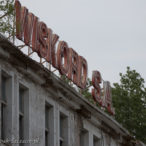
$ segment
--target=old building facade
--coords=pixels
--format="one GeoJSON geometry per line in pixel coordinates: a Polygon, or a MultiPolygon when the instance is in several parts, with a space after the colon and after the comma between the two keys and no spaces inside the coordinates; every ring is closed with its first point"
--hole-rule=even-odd
{"type": "Polygon", "coordinates": [[[127,146],[136,145],[142,146],[142,143],[136,143],[132,142],[133,139],[125,129],[111,117],[102,111],[96,106],[92,104],[88,101],[79,93],[75,89],[71,87],[43,66],[30,58],[26,55],[21,52],[17,47],[12,44],[2,36],[0,36],[0,140],[0,146],[34,146],[32,145],[39,146],[127,146]]]}

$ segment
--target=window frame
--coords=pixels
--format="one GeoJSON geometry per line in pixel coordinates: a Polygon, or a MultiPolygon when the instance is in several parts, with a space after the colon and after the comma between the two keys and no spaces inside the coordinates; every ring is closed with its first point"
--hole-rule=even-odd
{"type": "MultiPolygon", "coordinates": [[[[29,114],[30,114],[29,109],[29,98],[30,100],[29,93],[29,87],[26,85],[24,84],[26,83],[18,82],[19,83],[18,90],[18,122],[19,120],[18,124],[19,122],[18,126],[19,124],[18,128],[19,134],[18,132],[19,137],[18,135],[19,140],[29,140],[29,114]],[[20,93],[22,93],[21,97],[20,94],[20,93]],[[22,98],[22,101],[19,100],[22,98]],[[28,125],[27,127],[24,125],[28,125]],[[22,107],[22,111],[21,109],[22,107]]],[[[20,143],[19,142],[19,146],[23,146],[26,144],[20,143]]]]}
{"type": "Polygon", "coordinates": [[[45,124],[44,122],[45,128],[45,138],[44,136],[45,140],[45,146],[50,146],[54,145],[55,141],[54,143],[54,124],[56,127],[55,122],[54,109],[55,111],[54,105],[51,101],[45,100],[45,104],[44,108],[45,106],[44,112],[45,110],[45,119],[44,117],[45,121],[44,119],[45,124]],[[47,125],[46,123],[47,121],[47,125]],[[47,133],[47,137],[46,135],[47,133]]]}
{"type": "Polygon", "coordinates": [[[11,131],[12,130],[12,125],[11,124],[9,124],[9,122],[12,122],[12,115],[11,114],[12,114],[12,110],[11,109],[12,108],[12,98],[13,98],[12,92],[13,93],[12,83],[13,84],[13,75],[11,73],[7,73],[7,71],[5,69],[0,69],[0,115],[1,117],[0,118],[1,120],[0,120],[0,124],[1,126],[0,127],[1,131],[0,131],[0,138],[1,138],[1,140],[5,140],[11,138],[11,135],[9,131],[11,131]],[[4,91],[5,93],[3,93],[3,88],[4,88],[4,91]],[[5,97],[3,97],[3,94],[6,94],[4,95],[5,97]],[[3,79],[6,80],[3,82],[3,79]],[[3,87],[3,83],[5,87],[3,87]],[[8,120],[9,119],[9,120],[8,120]]]}
{"type": "Polygon", "coordinates": [[[59,134],[59,146],[68,146],[69,144],[69,116],[68,112],[65,112],[65,110],[59,110],[59,130],[58,128],[59,134]],[[60,127],[63,126],[63,129],[60,127]]]}

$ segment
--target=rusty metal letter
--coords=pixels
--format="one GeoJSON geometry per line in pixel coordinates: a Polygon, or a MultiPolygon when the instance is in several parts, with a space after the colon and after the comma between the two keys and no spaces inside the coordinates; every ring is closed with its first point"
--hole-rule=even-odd
{"type": "Polygon", "coordinates": [[[38,17],[35,16],[34,19],[33,27],[32,40],[32,49],[34,52],[38,52],[39,48],[37,48],[38,38],[38,17]]]}
{"type": "Polygon", "coordinates": [[[46,58],[47,61],[51,63],[52,63],[53,67],[57,68],[56,52],[56,50],[55,46],[59,38],[59,36],[55,34],[53,34],[51,29],[48,28],[48,37],[47,41],[48,47],[48,52],[46,58]]]}
{"type": "Polygon", "coordinates": [[[25,28],[27,23],[28,13],[28,9],[24,7],[21,7],[21,5],[19,1],[17,0],[15,2],[16,16],[16,37],[21,40],[23,41],[23,36],[25,28]]]}
{"type": "Polygon", "coordinates": [[[78,69],[78,84],[77,84],[80,88],[84,89],[86,86],[87,79],[88,69],[87,63],[86,59],[81,56],[78,57],[79,62],[78,69]]]}
{"type": "Polygon", "coordinates": [[[70,53],[69,58],[69,64],[68,77],[72,82],[73,80],[73,83],[77,85],[78,83],[78,63],[79,65],[78,54],[71,48],[69,48],[69,55],[70,53]]]}
{"type": "Polygon", "coordinates": [[[52,31],[49,27],[48,30],[48,36],[47,41],[48,47],[47,54],[46,58],[45,58],[48,63],[51,63],[51,53],[52,43],[51,45],[52,41],[52,31]]]}
{"type": "Polygon", "coordinates": [[[69,67],[69,51],[67,43],[63,41],[60,41],[58,45],[57,54],[57,59],[58,67],[60,74],[65,75],[67,74],[69,67]]]}
{"type": "Polygon", "coordinates": [[[101,94],[101,90],[100,86],[101,80],[101,75],[99,71],[93,71],[92,76],[92,84],[94,88],[93,90],[92,88],[92,93],[93,99],[101,105],[102,105],[101,94]]]}
{"type": "Polygon", "coordinates": [[[58,68],[56,56],[56,50],[55,46],[59,38],[59,36],[55,34],[53,34],[52,37],[51,49],[51,53],[52,63],[53,67],[58,68]]]}
{"type": "Polygon", "coordinates": [[[22,36],[20,34],[20,29],[21,27],[20,26],[21,22],[20,24],[21,20],[21,5],[19,1],[17,0],[15,2],[16,19],[16,37],[21,40],[22,38],[22,36]]]}
{"type": "Polygon", "coordinates": [[[46,24],[43,22],[39,22],[39,31],[38,29],[39,33],[39,40],[40,46],[38,55],[43,58],[45,58],[47,55],[48,46],[47,42],[48,34],[48,30],[46,24]]]}
{"type": "Polygon", "coordinates": [[[112,100],[111,89],[110,82],[106,81],[103,82],[104,98],[104,101],[103,106],[107,108],[108,112],[112,114],[113,116],[114,114],[114,110],[112,106],[112,100]]]}
{"type": "Polygon", "coordinates": [[[33,22],[34,20],[34,15],[31,13],[29,13],[27,17],[28,17],[27,20],[28,20],[25,28],[24,35],[24,43],[29,46],[30,46],[32,33],[33,22]]]}

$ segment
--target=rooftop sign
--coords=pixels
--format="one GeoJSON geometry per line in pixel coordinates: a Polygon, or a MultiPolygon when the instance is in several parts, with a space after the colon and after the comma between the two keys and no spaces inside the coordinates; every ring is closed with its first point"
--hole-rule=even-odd
{"type": "MultiPolygon", "coordinates": [[[[32,51],[37,53],[40,58],[43,58],[55,68],[59,70],[60,74],[65,76],[81,89],[85,89],[86,87],[88,72],[88,67],[86,59],[78,54],[76,51],[68,46],[67,42],[63,41],[59,41],[59,40],[59,36],[56,34],[54,34],[50,28],[48,28],[46,24],[38,19],[34,14],[30,13],[26,7],[22,7],[19,1],[17,0],[15,1],[16,19],[16,36],[19,40],[23,41],[26,45],[32,48],[32,51]],[[57,51],[56,50],[56,44],[57,46],[57,51]],[[59,42],[58,45],[57,44],[58,40],[59,42]]],[[[110,84],[109,82],[104,82],[104,97],[101,97],[101,89],[100,85],[102,82],[102,80],[100,72],[96,70],[97,71],[93,71],[92,80],[93,89],[92,90],[92,96],[95,102],[97,102],[102,106],[106,108],[111,114],[114,114],[114,111],[112,107],[111,89],[110,84]]]]}

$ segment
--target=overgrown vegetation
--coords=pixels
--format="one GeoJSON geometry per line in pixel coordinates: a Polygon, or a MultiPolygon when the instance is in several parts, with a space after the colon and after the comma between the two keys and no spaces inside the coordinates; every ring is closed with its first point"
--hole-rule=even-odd
{"type": "Polygon", "coordinates": [[[1,0],[0,3],[0,32],[4,34],[8,39],[13,41],[14,43],[15,35],[15,17],[14,4],[14,0],[1,0]]]}
{"type": "Polygon", "coordinates": [[[146,93],[145,82],[141,75],[134,70],[131,70],[130,67],[127,67],[127,69],[126,74],[119,73],[121,78],[120,83],[116,83],[114,84],[114,88],[112,89],[113,99],[113,104],[115,108],[115,116],[116,120],[122,124],[126,129],[128,129],[131,134],[136,138],[146,143],[146,93]]]}

